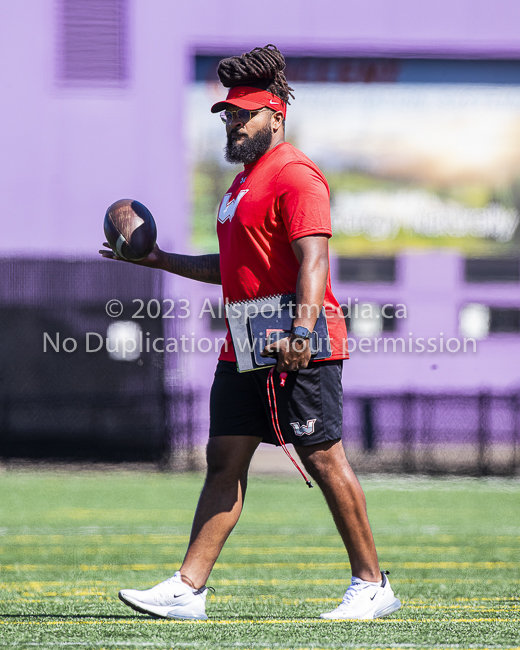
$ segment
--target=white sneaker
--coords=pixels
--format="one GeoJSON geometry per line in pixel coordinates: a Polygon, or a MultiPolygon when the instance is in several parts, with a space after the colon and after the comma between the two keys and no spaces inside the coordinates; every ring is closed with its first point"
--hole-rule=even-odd
{"type": "Polygon", "coordinates": [[[130,589],[121,590],[118,595],[121,601],[136,611],[164,618],[207,620],[207,616],[205,612],[205,603],[208,588],[204,586],[196,591],[181,580],[180,572],[176,572],[172,577],[147,590],[142,591],[130,589]]]}
{"type": "Polygon", "coordinates": [[[351,583],[344,596],[341,604],[333,611],[321,614],[320,618],[327,619],[372,619],[386,616],[400,609],[401,605],[400,601],[395,597],[393,591],[387,578],[385,572],[382,572],[382,582],[381,586],[352,577],[351,583]]]}

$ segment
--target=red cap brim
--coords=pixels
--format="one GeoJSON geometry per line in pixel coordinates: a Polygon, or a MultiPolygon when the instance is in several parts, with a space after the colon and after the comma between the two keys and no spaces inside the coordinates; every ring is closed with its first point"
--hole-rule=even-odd
{"type": "Polygon", "coordinates": [[[281,111],[285,119],[286,113],[286,103],[282,101],[279,97],[267,91],[253,87],[241,86],[236,86],[229,90],[226,100],[220,101],[213,105],[211,109],[211,113],[216,113],[232,106],[249,110],[258,110],[264,107],[268,107],[275,111],[281,111]]]}
{"type": "Polygon", "coordinates": [[[257,110],[263,108],[265,104],[241,98],[237,98],[232,101],[226,101],[226,100],[218,102],[212,106],[211,111],[213,113],[218,113],[231,107],[235,107],[250,110],[257,110]]]}

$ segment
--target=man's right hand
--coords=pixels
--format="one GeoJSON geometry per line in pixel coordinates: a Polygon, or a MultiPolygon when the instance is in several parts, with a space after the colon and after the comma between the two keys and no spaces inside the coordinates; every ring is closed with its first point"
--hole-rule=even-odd
{"type": "Polygon", "coordinates": [[[114,259],[114,260],[127,262],[138,265],[145,266],[152,268],[160,268],[160,261],[163,255],[163,251],[156,244],[150,254],[144,259],[137,261],[131,261],[123,259],[115,254],[108,243],[104,241],[103,245],[106,249],[98,250],[101,256],[107,259],[114,259]]]}

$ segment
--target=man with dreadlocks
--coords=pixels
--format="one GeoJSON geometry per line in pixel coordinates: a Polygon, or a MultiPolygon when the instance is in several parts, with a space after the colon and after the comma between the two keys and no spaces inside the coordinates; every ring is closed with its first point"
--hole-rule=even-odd
{"type": "MultiPolygon", "coordinates": [[[[341,604],[321,618],[338,619],[369,619],[388,615],[401,607],[380,567],[366,511],[365,496],[346,458],[342,444],[342,361],[347,358],[345,325],[330,286],[328,243],[331,232],[328,184],[314,163],[283,139],[287,106],[292,95],[284,74],[285,60],[277,48],[270,45],[221,61],[217,71],[222,84],[229,89],[226,99],[212,106],[212,112],[220,112],[227,134],[225,157],[231,163],[245,164],[220,204],[217,223],[220,253],[216,255],[190,256],[166,253],[157,248],[141,263],[204,282],[222,284],[225,301],[250,300],[276,294],[296,294],[296,307],[291,336],[266,346],[263,354],[277,354],[277,373],[288,373],[286,387],[276,392],[282,439],[294,446],[304,466],[322,490],[348,554],[353,576],[341,604]],[[311,362],[310,337],[322,306],[326,313],[333,356],[322,362],[311,362]]],[[[210,436],[207,448],[207,476],[196,510],[188,549],[180,570],[172,577],[146,591],[126,589],[118,594],[123,602],[138,611],[173,619],[205,619],[206,582],[225,542],[237,522],[242,509],[250,460],[261,441],[277,444],[266,389],[269,368],[238,374],[230,333],[219,357],[210,399],[210,436]]],[[[103,251],[104,257],[116,257],[111,252],[103,251]]]]}

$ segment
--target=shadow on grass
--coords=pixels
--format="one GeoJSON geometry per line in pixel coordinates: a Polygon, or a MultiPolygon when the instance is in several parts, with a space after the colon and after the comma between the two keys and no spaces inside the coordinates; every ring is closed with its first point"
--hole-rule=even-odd
{"type": "Polygon", "coordinates": [[[72,615],[44,614],[0,614],[0,620],[5,619],[36,619],[40,618],[63,619],[99,619],[122,620],[129,620],[137,618],[148,619],[153,619],[153,617],[147,616],[136,616],[100,615],[72,615]]]}
{"type": "MultiPolygon", "coordinates": [[[[59,620],[81,620],[85,619],[122,620],[136,620],[151,621],[155,620],[160,621],[183,622],[183,619],[170,619],[143,614],[137,614],[126,616],[112,615],[96,615],[92,614],[78,615],[40,614],[0,614],[0,620],[7,619],[40,619],[45,618],[59,620]]],[[[238,623],[244,621],[271,621],[275,619],[283,623],[285,618],[267,615],[255,615],[248,616],[225,616],[208,619],[207,623],[218,622],[224,619],[227,621],[235,621],[238,623]]],[[[306,621],[315,620],[323,623],[323,619],[306,616],[291,616],[286,619],[292,622],[298,620],[306,621]]],[[[203,623],[207,621],[196,621],[199,623],[203,623]]],[[[186,622],[193,622],[191,619],[186,622]]]]}

